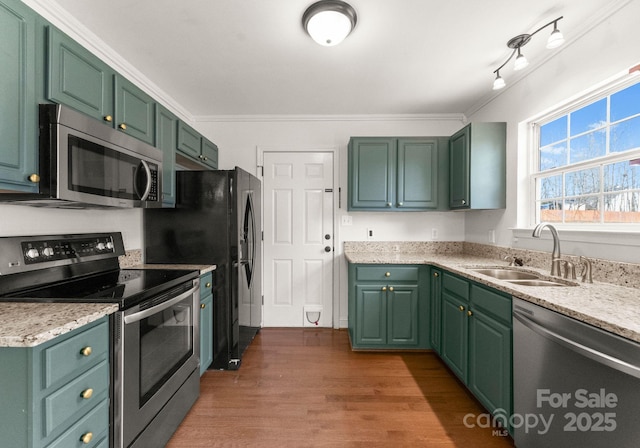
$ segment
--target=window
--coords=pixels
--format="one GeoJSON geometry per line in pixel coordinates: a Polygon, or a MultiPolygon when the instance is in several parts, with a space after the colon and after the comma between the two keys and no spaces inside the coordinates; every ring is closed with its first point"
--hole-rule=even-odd
{"type": "Polygon", "coordinates": [[[640,223],[640,82],[634,83],[602,97],[596,98],[589,102],[535,124],[537,139],[537,159],[532,178],[535,189],[535,210],[536,222],[547,221],[556,223],[585,224],[640,223]]]}

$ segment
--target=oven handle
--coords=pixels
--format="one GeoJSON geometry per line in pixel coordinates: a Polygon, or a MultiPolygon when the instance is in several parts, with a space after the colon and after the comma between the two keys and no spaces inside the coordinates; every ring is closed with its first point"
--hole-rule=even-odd
{"type": "Polygon", "coordinates": [[[635,377],[640,379],[640,368],[626,362],[625,361],[609,355],[570,339],[540,325],[516,310],[513,310],[513,317],[528,328],[542,336],[547,338],[579,354],[611,368],[635,377]]]}
{"type": "Polygon", "coordinates": [[[197,291],[200,286],[196,284],[193,288],[183,293],[178,296],[167,301],[161,303],[155,306],[133,314],[124,317],[124,323],[129,324],[137,322],[170,307],[179,302],[183,300],[197,291]]]}

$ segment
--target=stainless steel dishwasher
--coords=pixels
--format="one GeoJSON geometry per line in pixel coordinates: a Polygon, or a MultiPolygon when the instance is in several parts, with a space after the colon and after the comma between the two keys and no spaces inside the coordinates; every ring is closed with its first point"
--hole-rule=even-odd
{"type": "Polygon", "coordinates": [[[514,413],[511,417],[515,443],[518,448],[537,447],[601,447],[640,447],[640,344],[555,312],[514,297],[513,304],[514,413]]]}

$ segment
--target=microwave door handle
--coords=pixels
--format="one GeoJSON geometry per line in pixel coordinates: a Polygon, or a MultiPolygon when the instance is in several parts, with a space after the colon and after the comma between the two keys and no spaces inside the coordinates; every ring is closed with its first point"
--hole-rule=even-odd
{"type": "Polygon", "coordinates": [[[145,201],[149,195],[151,190],[152,184],[152,179],[151,172],[150,168],[148,164],[145,160],[141,160],[141,164],[142,164],[145,170],[147,179],[147,184],[144,192],[140,199],[140,201],[145,201]]]}
{"type": "Polygon", "coordinates": [[[176,297],[152,307],[144,310],[124,317],[124,324],[130,324],[139,321],[166,309],[183,300],[197,291],[200,285],[196,285],[196,286],[189,290],[183,293],[176,297]]]}

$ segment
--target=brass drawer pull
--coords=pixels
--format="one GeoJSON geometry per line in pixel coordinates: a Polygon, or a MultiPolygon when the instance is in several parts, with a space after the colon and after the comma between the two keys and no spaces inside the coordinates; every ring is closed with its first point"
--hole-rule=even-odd
{"type": "Polygon", "coordinates": [[[465,309],[465,307],[461,305],[460,304],[459,309],[460,311],[464,311],[465,309]]]}
{"type": "Polygon", "coordinates": [[[37,183],[40,182],[40,177],[38,174],[34,173],[28,177],[29,181],[33,183],[37,183]]]}
{"type": "Polygon", "coordinates": [[[211,288],[212,284],[209,282],[208,281],[205,285],[206,288],[211,288]]]}
{"type": "Polygon", "coordinates": [[[90,356],[92,353],[92,348],[89,346],[85,347],[79,352],[84,356],[90,356]]]}
{"type": "Polygon", "coordinates": [[[469,311],[468,309],[467,314],[470,318],[473,314],[474,313],[470,310],[469,311]]]}
{"type": "Polygon", "coordinates": [[[390,277],[391,275],[391,273],[390,272],[386,272],[385,275],[385,277],[390,277]]]}
{"type": "Polygon", "coordinates": [[[387,291],[387,287],[385,285],[383,288],[382,286],[382,291],[387,291]]]}
{"type": "Polygon", "coordinates": [[[89,399],[92,397],[93,393],[94,392],[92,388],[88,388],[81,393],[81,397],[84,399],[89,399]]]}
{"type": "Polygon", "coordinates": [[[435,272],[434,271],[433,276],[437,278],[438,276],[439,278],[439,273],[437,272],[435,272]]]}
{"type": "Polygon", "coordinates": [[[107,115],[104,117],[104,121],[108,122],[112,122],[113,121],[113,117],[111,115],[107,115]]]}
{"type": "Polygon", "coordinates": [[[389,287],[389,291],[394,291],[394,287],[390,286],[392,287],[389,287]]]}
{"type": "Polygon", "coordinates": [[[127,125],[125,123],[121,123],[118,127],[122,130],[126,130],[127,129],[127,125]]]}
{"type": "Polygon", "coordinates": [[[93,437],[93,433],[92,432],[88,432],[84,434],[80,439],[84,444],[89,444],[91,441],[93,437]]]}
{"type": "Polygon", "coordinates": [[[206,304],[203,303],[200,305],[201,309],[205,309],[206,308],[206,304]]]}

